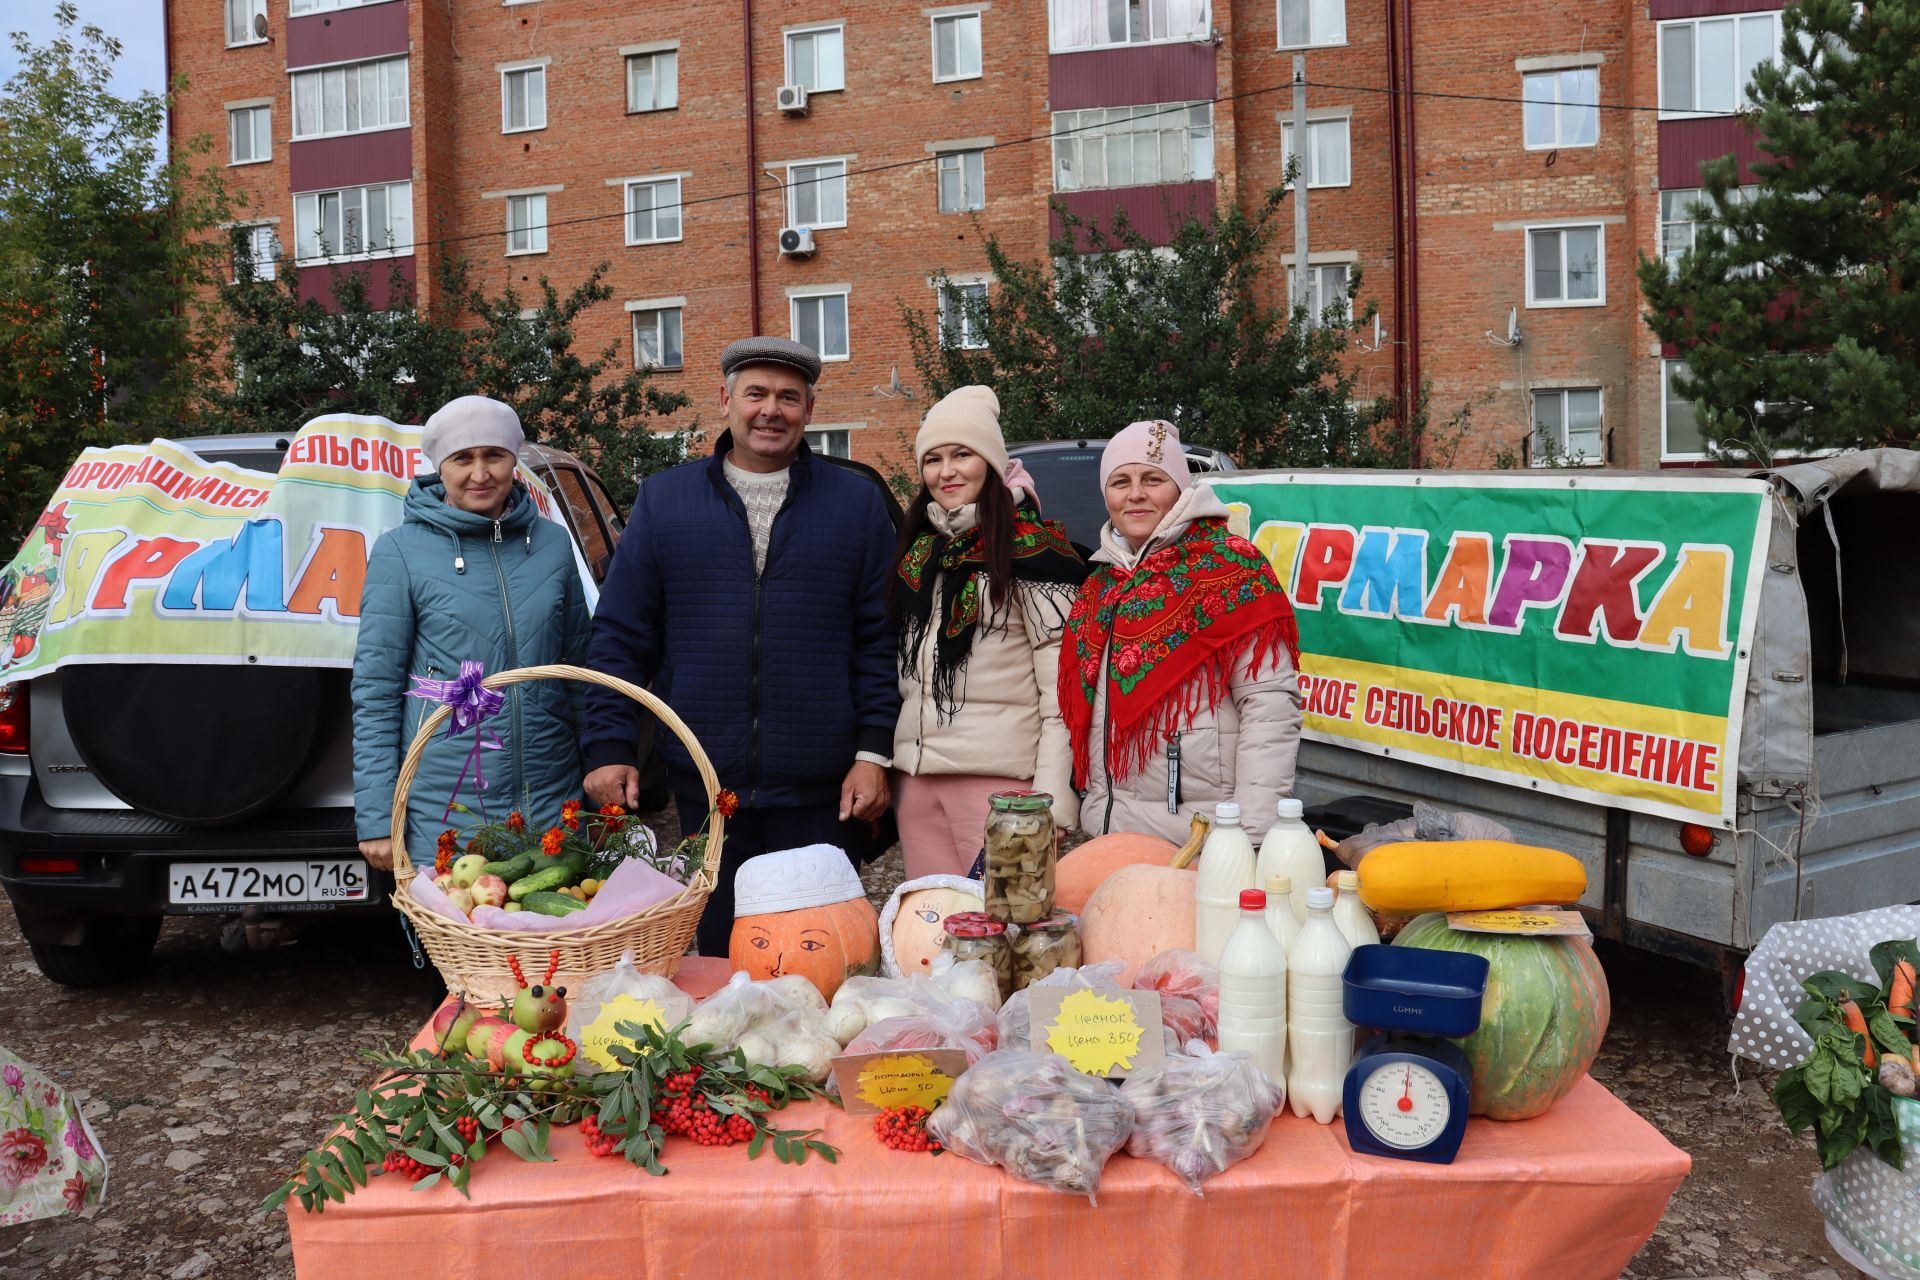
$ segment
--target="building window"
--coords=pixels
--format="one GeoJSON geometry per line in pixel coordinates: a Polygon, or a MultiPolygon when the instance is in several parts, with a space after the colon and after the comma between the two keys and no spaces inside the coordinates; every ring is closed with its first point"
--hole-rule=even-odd
{"type": "Polygon", "coordinates": [[[1523,122],[1524,144],[1527,149],[1597,146],[1599,128],[1597,68],[1589,67],[1527,75],[1523,77],[1523,122]]]}
{"type": "Polygon", "coordinates": [[[984,349],[989,345],[986,331],[988,286],[985,282],[955,283],[948,281],[939,287],[937,297],[939,331],[943,346],[958,349],[984,349]]]}
{"type": "Polygon", "coordinates": [[[293,73],[291,77],[295,140],[404,126],[409,123],[407,58],[402,57],[293,73]]]}
{"type": "Polygon", "coordinates": [[[1750,104],[1747,90],[1755,66],[1778,59],[1781,41],[1780,13],[1769,12],[1716,18],[1666,22],[1659,25],[1658,48],[1659,109],[1663,115],[1706,114],[1731,114],[1750,104]]]}
{"type": "Polygon", "coordinates": [[[268,223],[234,228],[234,282],[239,282],[245,278],[268,281],[276,278],[280,247],[276,230],[268,223]]]}
{"type": "Polygon", "coordinates": [[[846,183],[847,163],[843,160],[791,164],[787,168],[788,226],[811,228],[842,227],[847,226],[846,183]]]}
{"type": "Polygon", "coordinates": [[[851,430],[843,428],[833,429],[810,430],[805,433],[806,442],[814,452],[820,455],[844,459],[851,459],[851,430]]]}
{"type": "Polygon", "coordinates": [[[1288,273],[1290,296],[1293,306],[1306,305],[1308,327],[1319,327],[1323,324],[1345,325],[1348,315],[1349,264],[1310,264],[1307,276],[1307,293],[1302,297],[1298,268],[1290,268],[1288,273]],[[1336,309],[1332,316],[1327,315],[1329,307],[1336,309]]]}
{"type": "Polygon", "coordinates": [[[786,37],[786,83],[802,85],[811,93],[844,90],[843,27],[836,25],[788,33],[786,37]]]}
{"type": "Polygon", "coordinates": [[[1604,228],[1600,224],[1530,228],[1527,234],[1527,305],[1531,307],[1592,306],[1604,304],[1604,228]]]}
{"type": "Polygon", "coordinates": [[[972,79],[982,76],[982,19],[979,12],[936,17],[932,19],[933,53],[933,79],[938,82],[972,79]]]}
{"type": "Polygon", "coordinates": [[[629,182],[625,185],[627,244],[632,245],[677,241],[682,238],[682,178],[674,177],[629,182]]]}
{"type": "Polygon", "coordinates": [[[1209,102],[1064,111],[1053,113],[1055,191],[1119,188],[1212,179],[1214,175],[1212,112],[1209,102]]]}
{"type": "Polygon", "coordinates": [[[546,128],[545,87],[545,66],[534,66],[502,70],[503,133],[540,130],[546,128]]]}
{"type": "Polygon", "coordinates": [[[1555,460],[1596,464],[1603,462],[1602,409],[1602,391],[1597,388],[1557,390],[1535,390],[1532,395],[1535,442],[1532,460],[1534,466],[1550,465],[1555,460]]]}
{"type": "Polygon", "coordinates": [[[1346,44],[1345,0],[1279,0],[1279,46],[1285,48],[1346,44]]]}
{"type": "Polygon", "coordinates": [[[296,255],[302,264],[409,253],[413,250],[410,181],[299,194],[294,197],[296,255]]]}
{"type": "Polygon", "coordinates": [[[271,112],[270,107],[261,106],[229,110],[230,164],[237,165],[265,162],[271,159],[271,112]]]}
{"type": "Polygon", "coordinates": [[[547,226],[548,222],[548,202],[546,193],[521,195],[511,195],[506,198],[507,222],[507,254],[512,255],[545,253],[548,248],[547,226]]]}
{"type": "Polygon", "coordinates": [[[626,59],[628,112],[635,113],[670,109],[677,106],[677,51],[658,51],[630,56],[626,59]]]}
{"type": "MultiPolygon", "coordinates": [[[[1714,208],[1711,200],[1702,189],[1671,189],[1660,192],[1660,255],[1670,266],[1677,267],[1681,258],[1693,249],[1699,228],[1714,221],[1714,208]]],[[[1736,203],[1752,200],[1758,189],[1755,185],[1729,189],[1728,199],[1736,203]]],[[[1737,274],[1750,274],[1760,269],[1756,265],[1737,269],[1737,274]]]]}
{"type": "Polygon", "coordinates": [[[1682,361],[1663,360],[1661,364],[1662,404],[1662,459],[1689,460],[1705,459],[1711,455],[1711,443],[1705,439],[1694,403],[1679,396],[1674,386],[1673,375],[1686,369],[1682,361]]]}
{"type": "Polygon", "coordinates": [[[357,7],[364,4],[379,3],[383,0],[290,0],[289,11],[292,16],[357,7]]]}
{"type": "Polygon", "coordinates": [[[226,0],[225,6],[226,22],[226,43],[229,48],[266,42],[267,36],[256,33],[256,18],[264,20],[266,11],[266,0],[226,0]]]}
{"type": "Polygon", "coordinates": [[[850,355],[848,316],[848,295],[842,291],[828,294],[800,295],[790,298],[791,334],[793,339],[815,351],[823,361],[847,360],[850,355]]]}
{"type": "Polygon", "coordinates": [[[682,307],[675,306],[637,310],[632,313],[635,367],[646,369],[678,369],[683,367],[682,322],[682,307]]]}
{"type": "Polygon", "coordinates": [[[1116,45],[1206,39],[1212,31],[1208,0],[1050,0],[1049,9],[1051,49],[1060,52],[1116,45]]]}
{"type": "MultiPolygon", "coordinates": [[[[1343,187],[1351,185],[1350,118],[1342,117],[1307,122],[1309,145],[1304,161],[1308,188],[1343,187]]],[[[1282,123],[1282,167],[1290,162],[1294,148],[1292,123],[1282,123]]]]}
{"type": "Polygon", "coordinates": [[[938,205],[940,213],[955,213],[984,209],[984,150],[944,152],[937,157],[938,205]]]}

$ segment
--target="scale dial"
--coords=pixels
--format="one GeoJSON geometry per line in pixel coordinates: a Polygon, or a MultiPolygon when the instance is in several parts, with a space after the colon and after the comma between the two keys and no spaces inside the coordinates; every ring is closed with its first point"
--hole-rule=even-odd
{"type": "Polygon", "coordinates": [[[1431,1146],[1444,1134],[1453,1118],[1454,1101],[1447,1086],[1433,1070],[1420,1062],[1403,1060],[1384,1063],[1360,1080],[1355,1110],[1370,1135],[1381,1144],[1402,1151],[1416,1151],[1431,1146]]]}

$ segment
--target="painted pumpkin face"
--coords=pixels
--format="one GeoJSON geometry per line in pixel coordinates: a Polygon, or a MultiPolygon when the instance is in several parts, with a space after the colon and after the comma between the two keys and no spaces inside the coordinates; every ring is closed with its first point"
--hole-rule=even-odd
{"type": "Polygon", "coordinates": [[[943,922],[947,916],[959,912],[980,910],[981,898],[953,888],[935,887],[913,891],[902,897],[892,925],[892,943],[894,958],[903,975],[928,974],[933,959],[941,950],[944,933],[943,922]]]}
{"type": "Polygon", "coordinates": [[[733,967],[757,980],[796,974],[809,978],[829,1001],[846,977],[879,973],[878,915],[866,900],[861,899],[777,913],[737,917],[730,939],[728,956],[733,967]]]}

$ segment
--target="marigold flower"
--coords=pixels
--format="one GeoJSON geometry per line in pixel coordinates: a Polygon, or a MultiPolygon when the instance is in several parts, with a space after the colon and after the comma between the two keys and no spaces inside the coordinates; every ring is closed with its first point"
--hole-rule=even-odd
{"type": "Polygon", "coordinates": [[[451,829],[442,831],[438,837],[436,847],[438,851],[451,851],[457,848],[457,837],[451,829]]]}
{"type": "Polygon", "coordinates": [[[548,857],[558,856],[562,850],[565,834],[560,827],[555,827],[548,830],[542,837],[541,845],[543,853],[548,857]]]}
{"type": "Polygon", "coordinates": [[[523,832],[526,828],[526,821],[524,815],[518,811],[511,811],[504,824],[508,830],[514,832],[523,832]]]}
{"type": "Polygon", "coordinates": [[[731,818],[738,812],[739,802],[737,795],[732,791],[723,789],[717,793],[715,800],[715,809],[724,817],[731,818]]]}
{"type": "Polygon", "coordinates": [[[435,867],[436,874],[442,874],[450,872],[453,859],[452,850],[442,847],[436,852],[435,867]]]}

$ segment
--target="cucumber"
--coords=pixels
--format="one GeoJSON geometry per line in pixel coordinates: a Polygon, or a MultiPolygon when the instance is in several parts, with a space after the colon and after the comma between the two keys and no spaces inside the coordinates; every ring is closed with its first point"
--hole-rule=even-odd
{"type": "Polygon", "coordinates": [[[513,858],[499,861],[489,862],[483,869],[483,873],[497,876],[510,884],[534,870],[537,862],[537,855],[530,853],[523,853],[513,858]]]}
{"type": "Polygon", "coordinates": [[[566,883],[568,868],[563,865],[548,865],[516,881],[509,887],[509,897],[515,901],[524,901],[530,894],[559,888],[566,883]]]}
{"type": "Polygon", "coordinates": [[[537,891],[530,894],[521,903],[527,911],[552,916],[566,916],[586,909],[586,903],[569,895],[546,891],[537,891]]]}

